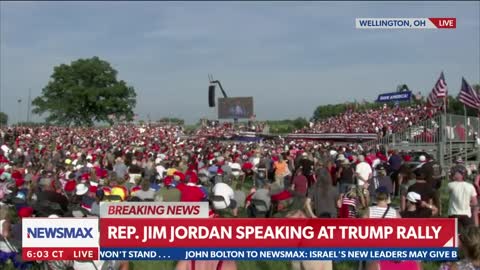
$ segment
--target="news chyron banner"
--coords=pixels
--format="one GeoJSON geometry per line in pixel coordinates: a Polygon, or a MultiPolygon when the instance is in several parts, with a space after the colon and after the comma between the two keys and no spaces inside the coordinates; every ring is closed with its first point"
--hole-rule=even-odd
{"type": "Polygon", "coordinates": [[[458,250],[457,219],[279,219],[209,218],[208,203],[126,203],[101,203],[101,219],[75,219],[69,218],[47,219],[31,218],[23,220],[23,255],[25,260],[338,260],[420,260],[424,261],[441,260],[456,260],[458,250]]]}
{"type": "Polygon", "coordinates": [[[100,258],[106,260],[283,260],[364,260],[373,259],[412,260],[440,260],[456,259],[458,243],[456,236],[457,227],[455,219],[383,219],[377,220],[367,219],[207,219],[208,208],[206,204],[194,208],[188,205],[166,204],[157,215],[164,218],[173,213],[189,216],[180,220],[177,215],[167,219],[143,218],[154,213],[146,213],[148,204],[116,204],[104,204],[100,224],[101,233],[100,240],[100,258]]]}

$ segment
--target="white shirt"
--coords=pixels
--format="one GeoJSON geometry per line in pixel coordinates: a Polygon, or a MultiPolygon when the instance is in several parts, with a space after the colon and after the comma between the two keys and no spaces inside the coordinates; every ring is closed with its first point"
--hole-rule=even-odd
{"type": "Polygon", "coordinates": [[[227,208],[230,205],[231,199],[234,199],[234,192],[232,188],[228,185],[224,183],[220,182],[221,183],[218,183],[214,186],[212,191],[215,196],[221,196],[225,198],[226,206],[225,203],[221,202],[214,201],[213,204],[214,208],[219,210],[227,208]]]}
{"type": "Polygon", "coordinates": [[[380,163],[381,165],[381,163],[380,159],[377,158],[373,160],[372,163],[372,167],[371,165],[373,173],[372,176],[375,177],[377,176],[377,171],[375,169],[380,163]]]}
{"type": "Polygon", "coordinates": [[[471,210],[470,203],[472,197],[476,197],[477,195],[476,191],[474,187],[471,183],[465,182],[453,181],[448,184],[448,188],[450,195],[449,205],[448,210],[448,215],[465,215],[471,218],[471,210]]]}
{"type": "MultiPolygon", "coordinates": [[[[369,179],[369,177],[372,173],[372,169],[370,165],[366,162],[360,162],[356,167],[356,173],[358,173],[362,178],[363,179],[369,179]]],[[[359,186],[363,186],[365,182],[365,181],[358,178],[358,184],[359,186]]]]}
{"type": "Polygon", "coordinates": [[[157,165],[156,168],[156,170],[160,176],[161,177],[163,177],[164,172],[166,171],[165,167],[161,165],[157,165]]]}
{"type": "Polygon", "coordinates": [[[255,167],[259,164],[260,160],[260,158],[259,157],[256,157],[252,158],[252,162],[251,160],[252,163],[255,167]]]}
{"type": "Polygon", "coordinates": [[[381,207],[374,205],[376,206],[370,206],[369,209],[369,218],[381,218],[385,215],[385,218],[398,218],[396,210],[392,207],[389,208],[387,213],[386,214],[384,213],[387,211],[387,207],[381,207]]]}

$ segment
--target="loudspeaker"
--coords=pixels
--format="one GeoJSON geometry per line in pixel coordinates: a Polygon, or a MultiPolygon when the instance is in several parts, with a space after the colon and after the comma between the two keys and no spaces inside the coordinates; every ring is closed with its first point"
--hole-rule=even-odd
{"type": "Polygon", "coordinates": [[[215,107],[215,85],[210,85],[209,88],[208,101],[209,99],[209,107],[215,107]]]}

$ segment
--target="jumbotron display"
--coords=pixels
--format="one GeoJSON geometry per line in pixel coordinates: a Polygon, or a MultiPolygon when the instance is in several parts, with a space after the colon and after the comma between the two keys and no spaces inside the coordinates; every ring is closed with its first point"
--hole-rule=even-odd
{"type": "Polygon", "coordinates": [[[253,97],[236,97],[232,98],[218,98],[218,119],[238,119],[249,118],[254,115],[253,104],[253,97]]]}

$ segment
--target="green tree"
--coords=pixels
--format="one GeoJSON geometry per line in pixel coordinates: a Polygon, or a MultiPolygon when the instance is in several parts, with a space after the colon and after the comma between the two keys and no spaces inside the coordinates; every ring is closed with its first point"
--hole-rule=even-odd
{"type": "Polygon", "coordinates": [[[171,124],[180,125],[184,125],[184,121],[183,119],[175,118],[164,117],[164,118],[159,119],[158,122],[164,124],[171,124]]]}
{"type": "Polygon", "coordinates": [[[314,112],[313,116],[313,120],[319,120],[334,116],[342,113],[346,111],[348,104],[337,104],[333,105],[331,104],[327,104],[329,105],[324,105],[318,106],[314,112]]]}
{"type": "Polygon", "coordinates": [[[92,126],[96,122],[106,122],[113,124],[114,119],[120,119],[132,121],[134,115],[133,110],[136,104],[136,94],[134,88],[128,85],[125,81],[117,79],[117,71],[106,61],[102,60],[97,57],[86,59],[79,59],[70,63],[70,65],[62,64],[55,67],[50,81],[42,90],[42,95],[34,99],[32,103],[34,113],[39,114],[47,113],[48,115],[46,119],[47,123],[62,125],[92,126]]]}
{"type": "Polygon", "coordinates": [[[402,85],[398,85],[397,88],[397,92],[399,92],[410,91],[407,85],[405,84],[400,84],[402,85]]]}
{"type": "Polygon", "coordinates": [[[295,119],[294,119],[292,124],[295,129],[300,129],[306,127],[309,123],[305,118],[299,117],[295,119]]]}
{"type": "Polygon", "coordinates": [[[8,115],[6,113],[2,112],[0,112],[0,125],[7,125],[8,123],[8,115]]]}

